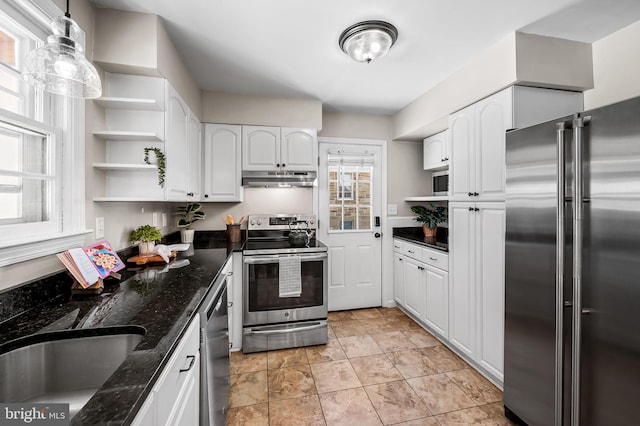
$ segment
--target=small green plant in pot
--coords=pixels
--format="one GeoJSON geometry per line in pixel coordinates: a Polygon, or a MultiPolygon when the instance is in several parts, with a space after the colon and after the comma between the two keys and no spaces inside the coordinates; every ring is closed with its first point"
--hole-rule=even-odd
{"type": "Polygon", "coordinates": [[[131,231],[129,238],[131,242],[139,242],[139,249],[140,255],[146,256],[147,255],[152,255],[155,247],[155,241],[159,240],[163,237],[159,229],[151,225],[143,225],[131,231]]]}
{"type": "Polygon", "coordinates": [[[182,243],[192,243],[193,241],[195,231],[190,229],[189,228],[192,223],[206,218],[206,214],[201,211],[202,206],[198,203],[192,203],[185,206],[178,207],[177,212],[179,218],[177,225],[181,230],[181,237],[182,243]]]}
{"type": "Polygon", "coordinates": [[[425,237],[434,237],[437,229],[437,225],[446,221],[447,219],[447,211],[445,207],[437,207],[431,202],[429,208],[421,205],[416,205],[411,207],[412,212],[418,215],[415,219],[418,222],[422,224],[425,237]]]}

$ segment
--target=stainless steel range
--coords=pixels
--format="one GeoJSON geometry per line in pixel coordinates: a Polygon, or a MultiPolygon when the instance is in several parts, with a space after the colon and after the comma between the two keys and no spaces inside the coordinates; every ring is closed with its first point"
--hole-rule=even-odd
{"type": "Polygon", "coordinates": [[[247,241],[243,253],[243,349],[244,353],[322,344],[327,343],[328,282],[327,247],[314,237],[317,221],[315,215],[301,214],[279,214],[275,215],[251,215],[248,219],[247,241]],[[292,246],[289,241],[290,230],[298,227],[309,230],[312,235],[305,246],[292,246]]]}

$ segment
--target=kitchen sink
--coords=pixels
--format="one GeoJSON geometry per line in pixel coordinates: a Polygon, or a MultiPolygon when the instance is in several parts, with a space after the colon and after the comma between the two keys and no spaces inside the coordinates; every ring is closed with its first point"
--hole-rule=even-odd
{"type": "Polygon", "coordinates": [[[71,419],[81,409],[123,362],[139,343],[146,331],[143,327],[133,326],[124,326],[93,329],[70,330],[32,335],[0,345],[0,401],[22,403],[69,403],[71,419]]]}

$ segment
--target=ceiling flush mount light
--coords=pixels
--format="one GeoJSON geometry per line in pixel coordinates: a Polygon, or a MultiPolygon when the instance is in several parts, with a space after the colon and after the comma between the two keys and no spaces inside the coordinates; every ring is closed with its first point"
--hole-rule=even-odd
{"type": "Polygon", "coordinates": [[[96,98],[101,96],[102,90],[101,81],[96,69],[85,57],[79,39],[82,33],[79,27],[71,18],[69,12],[69,0],[66,1],[67,10],[64,16],[60,16],[51,22],[52,35],[47,38],[47,44],[30,52],[27,56],[23,71],[23,78],[29,83],[46,91],[62,95],[79,98],[96,98]]]}
{"type": "Polygon", "coordinates": [[[396,27],[389,23],[383,21],[373,20],[361,22],[351,26],[342,32],[339,39],[339,45],[342,50],[356,61],[369,63],[373,60],[386,54],[397,39],[398,33],[396,27]]]}

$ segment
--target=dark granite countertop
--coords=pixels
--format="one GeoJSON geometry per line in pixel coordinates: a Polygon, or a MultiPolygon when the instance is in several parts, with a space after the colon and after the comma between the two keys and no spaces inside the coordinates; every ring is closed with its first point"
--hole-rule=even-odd
{"type": "Polygon", "coordinates": [[[437,227],[436,237],[425,237],[422,227],[393,227],[393,237],[408,241],[412,243],[423,245],[430,248],[446,252],[448,252],[448,228],[437,227]]]}
{"type": "Polygon", "coordinates": [[[128,325],[143,326],[147,331],[133,352],[73,419],[71,424],[129,424],[134,418],[173,352],[191,319],[197,314],[199,306],[212,285],[224,264],[231,254],[242,249],[243,243],[227,244],[218,234],[216,238],[197,238],[193,249],[179,253],[174,263],[187,259],[188,265],[178,268],[129,268],[123,272],[122,280],[106,279],[104,292],[99,295],[72,295],[69,290],[70,284],[64,281],[64,273],[40,280],[33,285],[0,294],[0,323],[0,348],[11,340],[37,333],[76,329],[128,325]],[[11,318],[11,309],[17,309],[21,303],[36,303],[40,303],[11,318]],[[52,287],[62,290],[60,294],[56,294],[52,287]],[[37,293],[44,292],[45,297],[37,293]]]}

